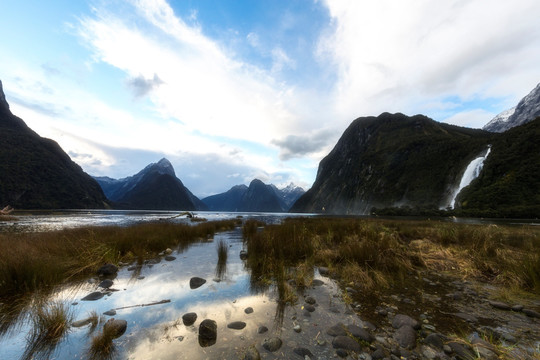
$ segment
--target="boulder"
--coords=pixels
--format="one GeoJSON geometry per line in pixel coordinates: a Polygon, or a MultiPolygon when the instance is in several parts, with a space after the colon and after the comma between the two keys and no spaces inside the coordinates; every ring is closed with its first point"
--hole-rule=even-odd
{"type": "Polygon", "coordinates": [[[365,329],[355,325],[348,325],[347,329],[351,334],[351,335],[359,340],[364,341],[370,343],[374,341],[375,340],[374,336],[370,334],[368,330],[365,329]]]}
{"type": "Polygon", "coordinates": [[[196,289],[206,283],[206,280],[202,278],[198,277],[192,277],[190,280],[190,288],[192,289],[196,289]]]}
{"type": "Polygon", "coordinates": [[[199,327],[199,335],[198,337],[200,347],[207,347],[215,344],[217,337],[217,325],[216,321],[208,319],[204,319],[201,323],[199,327]]]}
{"type": "Polygon", "coordinates": [[[333,348],[337,349],[341,349],[358,352],[362,349],[359,343],[350,337],[348,336],[343,336],[339,335],[341,336],[337,336],[333,339],[332,344],[333,348]]]}
{"type": "Polygon", "coordinates": [[[123,335],[125,332],[127,328],[127,321],[125,320],[119,320],[112,318],[105,323],[103,328],[103,332],[107,334],[113,338],[117,338],[123,335]]]}
{"type": "Polygon", "coordinates": [[[108,263],[103,265],[97,270],[97,274],[101,276],[108,276],[115,275],[118,271],[118,267],[110,263],[108,263]]]}
{"type": "Polygon", "coordinates": [[[392,325],[395,329],[399,329],[401,327],[405,325],[407,325],[411,327],[416,330],[419,330],[421,326],[419,322],[416,320],[407,315],[401,314],[397,314],[392,321],[392,325]]]}
{"type": "Polygon", "coordinates": [[[280,338],[276,337],[271,337],[273,338],[268,338],[264,340],[262,344],[263,348],[270,352],[274,352],[278,350],[282,345],[282,341],[280,338]]]}
{"type": "Polygon", "coordinates": [[[413,349],[416,345],[416,331],[411,326],[407,325],[403,325],[395,332],[393,337],[398,343],[402,347],[406,349],[413,349]]]}
{"type": "Polygon", "coordinates": [[[251,307],[249,307],[244,310],[244,311],[246,314],[250,314],[254,312],[253,308],[251,307]]]}
{"type": "Polygon", "coordinates": [[[197,314],[193,312],[191,312],[183,315],[182,318],[184,325],[189,326],[193,325],[195,322],[197,318],[197,314]]]}

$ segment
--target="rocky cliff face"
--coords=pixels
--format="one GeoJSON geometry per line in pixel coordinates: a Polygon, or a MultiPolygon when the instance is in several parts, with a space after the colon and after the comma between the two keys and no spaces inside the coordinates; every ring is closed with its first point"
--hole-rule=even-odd
{"type": "Polygon", "coordinates": [[[114,202],[115,207],[127,209],[166,210],[184,210],[188,211],[199,210],[205,210],[208,208],[199,199],[190,192],[176,176],[173,166],[165,157],[158,162],[150,164],[138,173],[132,176],[121,179],[114,179],[107,177],[95,177],[110,200],[114,202]]]}
{"type": "Polygon", "coordinates": [[[229,211],[233,212],[238,211],[242,208],[242,199],[249,188],[245,185],[237,185],[228,190],[227,192],[210,196],[203,199],[202,200],[207,206],[210,211],[229,211]]]}
{"type": "Polygon", "coordinates": [[[276,194],[270,185],[265,185],[262,181],[255,179],[250,184],[246,192],[242,197],[239,211],[254,212],[280,212],[284,211],[276,194]]]}
{"type": "Polygon", "coordinates": [[[516,107],[505,111],[499,114],[487,124],[482,129],[493,132],[503,132],[511,128],[525,124],[540,116],[540,82],[531,92],[520,101],[516,107]]]}
{"type": "Polygon", "coordinates": [[[106,199],[99,185],[76,164],[69,157],[60,147],[57,143],[49,139],[43,138],[29,128],[22,120],[11,113],[0,81],[0,206],[11,204],[14,208],[29,209],[52,209],[103,208],[108,206],[106,199]]]}
{"type": "Polygon", "coordinates": [[[369,214],[372,208],[411,206],[438,208],[446,206],[452,191],[468,163],[487,146],[490,134],[484,131],[464,128],[436,122],[424,116],[419,115],[411,117],[400,114],[384,113],[377,117],[367,117],[356,119],[346,130],[332,151],[320,163],[316,179],[312,187],[294,204],[290,211],[297,212],[323,212],[335,214],[369,214]]]}

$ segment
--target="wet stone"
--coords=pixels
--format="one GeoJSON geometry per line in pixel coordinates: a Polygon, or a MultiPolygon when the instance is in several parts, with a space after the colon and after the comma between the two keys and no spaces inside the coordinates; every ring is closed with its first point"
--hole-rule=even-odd
{"type": "Polygon", "coordinates": [[[442,349],[444,345],[444,343],[441,336],[438,334],[433,333],[435,334],[430,334],[424,339],[424,343],[438,349],[442,349]]]}
{"type": "Polygon", "coordinates": [[[115,275],[118,271],[118,267],[112,264],[108,263],[103,265],[97,270],[97,274],[103,276],[108,276],[115,275]]]}
{"type": "Polygon", "coordinates": [[[524,308],[524,306],[522,305],[516,305],[512,306],[511,310],[517,312],[521,312],[524,308]]]}
{"type": "Polygon", "coordinates": [[[250,314],[254,312],[253,308],[252,307],[247,307],[244,311],[246,314],[250,314]]]}
{"type": "Polygon", "coordinates": [[[298,333],[302,332],[300,331],[302,330],[300,325],[295,325],[293,328],[294,331],[298,333]]]}
{"type": "Polygon", "coordinates": [[[105,323],[105,324],[103,328],[104,334],[106,331],[106,333],[114,338],[118,338],[124,334],[127,328],[127,321],[125,320],[119,320],[112,318],[105,323]]]}
{"type": "Polygon", "coordinates": [[[468,322],[474,323],[478,322],[478,319],[474,316],[470,314],[464,313],[455,313],[454,315],[468,322]]]}
{"type": "Polygon", "coordinates": [[[319,274],[323,276],[328,276],[329,274],[329,269],[326,267],[319,267],[318,270],[319,270],[319,274]]]}
{"type": "Polygon", "coordinates": [[[172,261],[176,260],[176,257],[171,255],[168,255],[163,258],[167,261],[172,261]]]}
{"type": "Polygon", "coordinates": [[[184,325],[189,326],[195,323],[195,322],[197,318],[197,314],[193,312],[191,312],[183,315],[182,318],[184,325]]]}
{"type": "Polygon", "coordinates": [[[332,346],[336,349],[343,349],[351,351],[360,352],[361,348],[360,344],[349,336],[337,336],[333,339],[332,343],[332,346]]]}
{"type": "Polygon", "coordinates": [[[347,334],[343,324],[339,323],[327,329],[326,333],[331,336],[335,337],[336,336],[344,336],[347,334]]]}
{"type": "Polygon", "coordinates": [[[399,314],[397,315],[396,315],[392,321],[392,325],[395,329],[399,329],[403,326],[407,325],[411,327],[416,330],[420,329],[420,323],[416,320],[407,315],[399,314]]]}
{"type": "Polygon", "coordinates": [[[305,298],[305,302],[308,304],[311,304],[312,305],[316,303],[315,297],[314,299],[312,296],[308,296],[305,298]]]}
{"type": "Polygon", "coordinates": [[[370,343],[374,341],[375,339],[367,330],[355,325],[348,325],[347,329],[351,334],[354,337],[362,341],[364,341],[370,343]]]}
{"type": "Polygon", "coordinates": [[[270,352],[274,352],[278,350],[282,345],[282,341],[280,338],[276,337],[271,337],[273,338],[268,338],[264,340],[262,344],[263,348],[270,352]]]}
{"type": "Polygon", "coordinates": [[[103,313],[104,315],[111,316],[115,316],[117,314],[116,310],[112,309],[110,310],[109,310],[103,313]]]}
{"type": "Polygon", "coordinates": [[[98,292],[93,292],[89,294],[81,299],[81,300],[86,301],[93,301],[101,299],[105,294],[106,293],[98,292]]]}
{"type": "Polygon", "coordinates": [[[236,322],[229,323],[227,326],[228,328],[236,330],[240,330],[246,327],[246,323],[241,321],[234,321],[236,322]]]}
{"type": "Polygon", "coordinates": [[[507,311],[511,309],[511,308],[508,304],[501,302],[494,301],[490,301],[490,305],[494,308],[502,310],[506,310],[507,311]]]}
{"type": "Polygon", "coordinates": [[[256,347],[253,345],[251,345],[246,351],[243,358],[241,359],[246,360],[259,360],[261,359],[260,354],[256,347]]]}
{"type": "Polygon", "coordinates": [[[395,332],[393,337],[398,343],[402,347],[406,349],[411,349],[415,347],[416,343],[416,331],[411,326],[407,325],[403,325],[395,332]]]}
{"type": "Polygon", "coordinates": [[[265,326],[260,326],[257,331],[258,334],[262,334],[267,332],[268,330],[269,329],[265,326]]]}
{"type": "Polygon", "coordinates": [[[190,280],[190,288],[192,289],[196,289],[206,283],[206,280],[202,278],[198,277],[192,277],[190,280]]]}
{"type": "Polygon", "coordinates": [[[204,319],[199,326],[199,345],[202,347],[207,347],[215,344],[217,337],[217,325],[216,321],[208,319],[204,319]]]}
{"type": "Polygon", "coordinates": [[[524,308],[522,311],[523,311],[523,313],[529,317],[536,318],[540,318],[540,313],[537,312],[533,310],[524,308]]]}
{"type": "Polygon", "coordinates": [[[113,285],[113,281],[109,279],[104,279],[106,280],[101,281],[98,287],[105,288],[109,288],[113,285]]]}
{"type": "Polygon", "coordinates": [[[346,350],[342,349],[337,349],[336,351],[336,355],[341,358],[346,358],[348,356],[348,352],[346,350]]]}
{"type": "Polygon", "coordinates": [[[310,304],[306,304],[304,307],[304,309],[310,312],[314,312],[316,310],[315,306],[314,306],[310,304]]]}
{"type": "Polygon", "coordinates": [[[318,279],[314,279],[312,282],[312,286],[320,286],[324,285],[324,282],[323,281],[318,279]]]}
{"type": "Polygon", "coordinates": [[[91,317],[86,319],[84,319],[76,321],[71,324],[72,327],[82,327],[87,325],[91,323],[92,321],[91,317]]]}

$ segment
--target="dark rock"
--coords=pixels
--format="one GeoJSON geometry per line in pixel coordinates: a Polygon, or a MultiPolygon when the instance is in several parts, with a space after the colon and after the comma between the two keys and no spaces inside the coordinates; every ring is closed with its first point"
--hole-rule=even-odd
{"type": "Polygon", "coordinates": [[[388,311],[385,309],[381,309],[377,311],[379,312],[378,313],[379,315],[384,317],[388,315],[388,311]]]}
{"type": "Polygon", "coordinates": [[[106,333],[113,338],[117,338],[123,335],[125,332],[127,328],[127,321],[125,320],[119,320],[112,318],[105,323],[103,328],[103,332],[106,333]]]}
{"type": "Polygon", "coordinates": [[[320,286],[324,285],[324,282],[323,281],[318,279],[314,279],[312,282],[312,286],[320,286]]]}
{"type": "Polygon", "coordinates": [[[192,289],[196,289],[206,283],[206,280],[202,278],[198,277],[192,277],[190,280],[190,288],[192,289]]]}
{"type": "Polygon", "coordinates": [[[269,329],[265,326],[260,326],[257,331],[259,333],[257,334],[262,334],[267,332],[268,330],[269,329]]]}
{"type": "Polygon", "coordinates": [[[490,305],[494,308],[502,310],[506,310],[507,311],[511,309],[511,308],[508,304],[501,302],[493,301],[489,301],[490,305]]]}
{"type": "Polygon", "coordinates": [[[537,312],[533,310],[524,308],[523,310],[522,310],[524,314],[525,314],[529,317],[536,318],[540,318],[540,313],[537,312]]]}
{"type": "Polygon", "coordinates": [[[246,314],[250,314],[254,312],[253,308],[252,307],[247,307],[244,311],[246,314]]]}
{"type": "Polygon", "coordinates": [[[363,327],[371,331],[374,331],[378,328],[375,325],[368,321],[363,321],[362,323],[363,327]]]}
{"type": "Polygon", "coordinates": [[[524,306],[522,305],[516,305],[512,306],[511,310],[517,312],[521,312],[523,310],[524,306]]]}
{"type": "Polygon", "coordinates": [[[93,322],[92,318],[85,318],[87,319],[82,319],[74,322],[70,325],[73,327],[81,327],[85,326],[93,322]]]}
{"type": "Polygon", "coordinates": [[[93,301],[101,299],[101,298],[106,294],[98,291],[97,292],[93,292],[82,298],[81,300],[86,301],[93,301]]]}
{"type": "Polygon", "coordinates": [[[476,357],[473,352],[469,347],[457,342],[450,342],[447,344],[458,359],[465,360],[471,360],[476,359],[476,357]]]}
{"type": "Polygon", "coordinates": [[[176,257],[171,255],[168,255],[163,258],[167,261],[172,261],[176,260],[176,257]]]}
{"type": "Polygon", "coordinates": [[[113,285],[113,281],[109,279],[104,279],[103,282],[102,280],[98,286],[98,287],[105,288],[109,288],[113,285]]]}
{"type": "Polygon", "coordinates": [[[355,325],[348,325],[347,329],[351,334],[354,337],[362,341],[364,341],[370,343],[374,341],[375,339],[367,330],[355,325]]]}
{"type": "Polygon", "coordinates": [[[243,360],[259,360],[261,359],[259,351],[258,351],[254,345],[251,345],[246,351],[246,352],[244,355],[243,360]]]}
{"type": "Polygon", "coordinates": [[[262,344],[263,348],[270,352],[274,352],[281,348],[282,344],[282,340],[280,338],[276,337],[271,337],[273,338],[265,339],[262,344]]]}
{"type": "Polygon", "coordinates": [[[237,321],[230,323],[226,326],[231,329],[240,330],[246,327],[246,323],[241,321],[237,321]]]}
{"type": "Polygon", "coordinates": [[[316,303],[315,297],[314,299],[312,296],[309,296],[305,298],[305,302],[308,304],[311,304],[312,305],[316,303]]]}
{"type": "Polygon", "coordinates": [[[310,358],[313,358],[313,354],[312,353],[309,349],[301,347],[298,347],[294,349],[293,352],[298,355],[303,359],[305,359],[306,356],[310,358]]]}
{"type": "Polygon", "coordinates": [[[117,314],[116,310],[112,309],[110,310],[109,310],[103,313],[104,315],[111,316],[115,316],[117,314]]]}
{"type": "Polygon", "coordinates": [[[315,306],[314,306],[310,304],[306,304],[305,306],[304,304],[304,309],[310,312],[314,312],[316,310],[315,306]]]}
{"type": "Polygon", "coordinates": [[[118,267],[112,264],[108,263],[104,265],[103,265],[97,270],[97,274],[103,276],[108,276],[115,275],[118,271],[118,267]]]}
{"type": "Polygon", "coordinates": [[[454,315],[468,322],[474,323],[478,322],[478,319],[474,316],[470,314],[464,313],[455,313],[454,315]]]}
{"type": "Polygon", "coordinates": [[[327,329],[326,333],[331,336],[335,337],[336,336],[346,336],[347,334],[345,328],[345,326],[341,323],[339,323],[327,329]]]}
{"type": "Polygon", "coordinates": [[[195,322],[197,318],[197,314],[193,312],[191,312],[183,315],[182,318],[184,325],[189,326],[193,325],[195,322]]]}
{"type": "Polygon", "coordinates": [[[420,323],[416,320],[407,315],[399,314],[397,314],[392,321],[392,326],[396,329],[398,329],[405,325],[407,325],[411,327],[416,330],[420,330],[420,323]]]}
{"type": "Polygon", "coordinates": [[[204,319],[201,323],[199,327],[199,335],[198,337],[200,347],[207,347],[215,344],[217,337],[217,325],[216,321],[208,319],[204,319]]]}
{"type": "Polygon", "coordinates": [[[359,343],[350,337],[348,336],[341,336],[341,335],[335,337],[332,342],[332,346],[336,349],[343,349],[358,352],[362,349],[359,343]]]}
{"type": "Polygon", "coordinates": [[[435,333],[431,333],[433,334],[429,334],[424,340],[424,343],[440,350],[442,350],[444,343],[440,335],[435,333]]]}
{"type": "Polygon", "coordinates": [[[342,349],[337,349],[336,351],[336,355],[341,358],[346,358],[348,356],[348,352],[346,350],[342,349]]]}
{"type": "Polygon", "coordinates": [[[377,360],[384,359],[386,355],[382,347],[380,347],[371,354],[373,360],[377,360]]]}
{"type": "Polygon", "coordinates": [[[400,346],[407,349],[413,349],[416,345],[416,332],[412,326],[404,324],[400,327],[394,334],[393,338],[397,341],[400,346]]]}

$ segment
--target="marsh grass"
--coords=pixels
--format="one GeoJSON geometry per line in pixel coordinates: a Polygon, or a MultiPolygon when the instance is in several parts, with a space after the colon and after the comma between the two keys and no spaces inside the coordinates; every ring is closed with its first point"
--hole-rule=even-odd
{"type": "Polygon", "coordinates": [[[102,331],[91,339],[90,346],[87,352],[89,359],[110,359],[114,358],[116,351],[116,347],[113,341],[116,336],[116,330],[112,328],[108,327],[103,327],[102,331]]]}
{"type": "Polygon", "coordinates": [[[135,260],[140,263],[145,259],[155,256],[169,246],[183,250],[194,242],[204,241],[218,231],[235,228],[236,221],[202,222],[195,225],[168,223],[164,222],[143,224],[127,227],[110,226],[106,227],[92,227],[40,233],[4,233],[0,234],[0,268],[0,298],[50,288],[70,280],[77,280],[94,273],[98,266],[104,263],[130,262],[135,260]]]}
{"type": "Polygon", "coordinates": [[[228,253],[228,247],[226,242],[222,239],[220,239],[217,244],[216,248],[218,256],[218,260],[216,266],[215,272],[216,278],[220,280],[220,281],[224,279],[226,272],[228,253]]]}
{"type": "Polygon", "coordinates": [[[394,284],[405,284],[418,270],[425,269],[452,273],[463,278],[476,278],[512,289],[540,294],[540,228],[528,226],[474,225],[429,221],[405,221],[370,219],[336,218],[295,218],[286,220],[280,225],[266,225],[262,231],[258,231],[256,226],[247,222],[244,228],[244,241],[248,249],[247,265],[254,275],[274,277],[280,266],[298,267],[305,263],[331,267],[341,280],[366,290],[389,287],[394,284]]]}
{"type": "Polygon", "coordinates": [[[69,305],[59,301],[51,302],[40,301],[35,304],[30,317],[32,328],[27,337],[27,346],[22,357],[23,359],[48,358],[54,351],[56,347],[67,334],[73,319],[73,314],[70,309],[69,305]]]}

